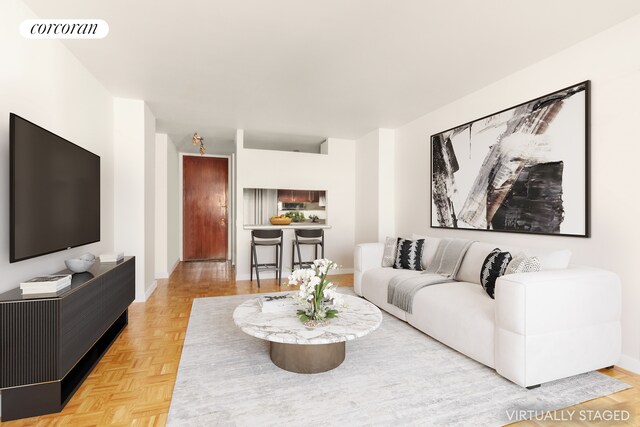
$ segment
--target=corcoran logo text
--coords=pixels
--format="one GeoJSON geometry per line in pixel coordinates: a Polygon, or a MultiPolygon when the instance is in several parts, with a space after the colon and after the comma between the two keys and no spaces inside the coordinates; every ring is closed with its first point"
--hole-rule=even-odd
{"type": "Polygon", "coordinates": [[[23,37],[34,39],[100,39],[106,37],[109,31],[109,26],[104,20],[98,19],[30,19],[22,22],[20,26],[20,32],[23,37]]]}

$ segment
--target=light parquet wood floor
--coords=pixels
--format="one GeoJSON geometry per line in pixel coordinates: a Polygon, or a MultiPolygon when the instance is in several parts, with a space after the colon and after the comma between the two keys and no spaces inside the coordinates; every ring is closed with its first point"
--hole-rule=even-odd
{"type": "MultiPolygon", "coordinates": [[[[146,303],[134,303],[129,308],[129,324],[82,385],[61,413],[10,422],[0,423],[3,427],[30,426],[163,426],[166,421],[191,309],[193,298],[280,291],[275,280],[263,280],[259,291],[255,282],[235,281],[233,269],[227,263],[207,262],[180,263],[169,280],[159,280],[157,289],[146,303]]],[[[573,408],[594,409],[626,409],[632,412],[631,425],[640,425],[640,376],[616,368],[602,371],[635,386],[631,389],[578,405],[573,408]]],[[[333,278],[342,286],[353,286],[353,275],[340,275],[333,278]]],[[[523,426],[558,425],[553,422],[525,422],[517,424],[523,426]]],[[[585,423],[568,424],[561,425],[593,425],[585,423]]]]}

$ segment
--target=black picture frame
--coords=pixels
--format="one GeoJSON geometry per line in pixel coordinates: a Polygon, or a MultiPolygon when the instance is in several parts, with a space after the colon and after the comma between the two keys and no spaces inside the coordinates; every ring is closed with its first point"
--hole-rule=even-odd
{"type": "MultiPolygon", "coordinates": [[[[434,134],[430,136],[430,228],[440,229],[499,232],[591,238],[590,191],[590,102],[591,81],[581,82],[434,134]],[[511,163],[497,160],[505,149],[501,147],[507,137],[529,135],[531,140],[542,136],[562,110],[566,100],[580,93],[584,93],[583,105],[571,105],[573,117],[584,112],[583,129],[576,122],[576,135],[584,131],[584,141],[579,144],[584,151],[576,155],[576,159],[564,158],[559,161],[534,163],[534,159],[516,158],[515,163],[522,160],[521,171],[513,173],[513,179],[504,181],[510,184],[496,187],[490,185],[498,174],[490,175],[499,168],[513,167],[514,157],[510,158],[511,163]],[[503,121],[512,111],[514,115],[507,120],[507,130],[520,128],[520,132],[502,133],[493,145],[489,145],[486,156],[482,159],[480,172],[470,188],[456,189],[454,177],[461,167],[457,160],[453,138],[468,130],[469,154],[472,150],[473,138],[473,126],[503,121]],[[579,180],[583,180],[584,194],[576,194],[576,199],[584,202],[575,203],[569,208],[572,221],[583,225],[570,230],[562,230],[561,224],[566,220],[563,201],[564,191],[564,165],[568,160],[579,173],[573,173],[571,177],[574,187],[579,180]],[[541,224],[534,219],[536,212],[542,212],[541,219],[548,215],[550,219],[541,224]],[[537,200],[528,199],[536,190],[540,196],[548,192],[549,197],[537,200]],[[482,204],[476,200],[486,196],[484,225],[481,214],[482,204]],[[458,201],[456,206],[450,195],[457,193],[464,203],[458,201]],[[471,218],[470,224],[455,216],[458,212],[464,214],[464,219],[471,218]],[[533,133],[526,126],[534,125],[542,127],[533,133]],[[549,183],[545,186],[544,178],[536,181],[536,176],[547,177],[549,183]],[[483,187],[485,175],[489,183],[488,187],[483,187]],[[523,188],[527,194],[523,198],[523,188]],[[434,165],[434,146],[436,156],[434,165]]],[[[552,147],[561,147],[552,141],[544,143],[552,147]]],[[[571,117],[565,112],[564,121],[569,122],[571,117]]],[[[464,173],[474,174],[473,166],[464,173]]],[[[577,104],[580,100],[578,96],[572,102],[577,104]]]]}

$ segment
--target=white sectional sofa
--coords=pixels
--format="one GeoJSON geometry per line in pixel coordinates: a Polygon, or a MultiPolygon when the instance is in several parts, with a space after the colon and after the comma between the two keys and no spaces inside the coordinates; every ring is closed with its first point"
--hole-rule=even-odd
{"type": "MultiPolygon", "coordinates": [[[[418,291],[413,300],[412,315],[387,302],[387,287],[390,279],[398,274],[407,274],[408,270],[381,267],[385,244],[379,243],[360,244],[355,248],[355,264],[354,291],[389,313],[467,356],[494,369],[502,376],[524,387],[532,388],[543,383],[610,366],[618,362],[621,352],[621,330],[620,319],[621,299],[619,278],[614,273],[594,268],[569,266],[570,251],[546,252],[526,251],[528,255],[537,256],[541,263],[541,272],[504,275],[496,280],[495,299],[490,298],[480,284],[480,272],[486,256],[499,245],[475,242],[466,253],[454,282],[428,286],[418,291]]],[[[428,265],[434,255],[440,239],[414,235],[413,238],[425,238],[425,249],[422,261],[424,266],[428,265]]],[[[518,252],[517,248],[499,247],[514,254],[518,252]]]]}

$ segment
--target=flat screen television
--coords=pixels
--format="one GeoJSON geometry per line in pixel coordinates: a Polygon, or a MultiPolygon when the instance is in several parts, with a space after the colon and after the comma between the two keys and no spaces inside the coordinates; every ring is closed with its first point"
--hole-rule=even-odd
{"type": "Polygon", "coordinates": [[[10,262],[16,262],[70,248],[100,241],[100,157],[11,112],[10,117],[10,262]]]}

